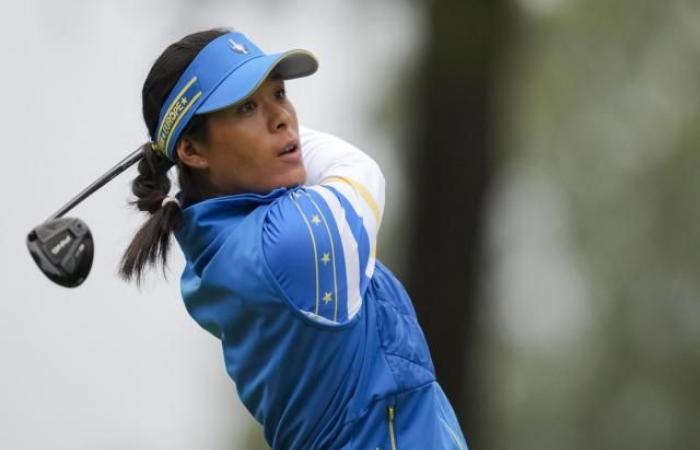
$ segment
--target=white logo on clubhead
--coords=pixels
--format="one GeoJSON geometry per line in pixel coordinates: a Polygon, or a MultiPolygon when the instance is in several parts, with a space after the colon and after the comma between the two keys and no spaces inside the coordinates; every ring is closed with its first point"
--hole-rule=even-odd
{"type": "Polygon", "coordinates": [[[242,54],[248,54],[248,50],[247,49],[244,45],[233,40],[234,39],[229,39],[228,41],[231,48],[235,51],[242,54]]]}
{"type": "Polygon", "coordinates": [[[64,247],[72,241],[72,239],[70,235],[66,235],[63,239],[56,244],[51,250],[52,255],[57,255],[64,247]]]}

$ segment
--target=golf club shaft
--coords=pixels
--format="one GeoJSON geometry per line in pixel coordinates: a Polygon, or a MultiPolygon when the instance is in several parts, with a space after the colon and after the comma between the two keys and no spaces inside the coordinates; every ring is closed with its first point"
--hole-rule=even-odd
{"type": "Polygon", "coordinates": [[[61,217],[93,193],[118,175],[137,162],[142,159],[143,155],[142,151],[142,147],[139,147],[87,187],[47,219],[47,221],[53,220],[61,217]]]}

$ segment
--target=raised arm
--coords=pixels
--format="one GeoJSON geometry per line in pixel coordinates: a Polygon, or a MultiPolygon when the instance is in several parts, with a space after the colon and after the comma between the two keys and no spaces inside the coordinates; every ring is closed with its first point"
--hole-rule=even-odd
{"type": "Polygon", "coordinates": [[[263,247],[266,259],[275,278],[284,293],[298,309],[319,322],[342,323],[353,318],[361,308],[362,298],[375,267],[376,242],[384,205],[384,178],[377,164],[368,156],[350,144],[332,135],[308,129],[301,129],[301,140],[304,163],[307,170],[306,186],[293,191],[270,208],[263,230],[263,247]]]}

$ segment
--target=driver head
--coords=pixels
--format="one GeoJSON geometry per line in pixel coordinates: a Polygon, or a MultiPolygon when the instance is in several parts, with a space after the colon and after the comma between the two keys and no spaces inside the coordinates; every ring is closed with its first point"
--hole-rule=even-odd
{"type": "Polygon", "coordinates": [[[87,277],[91,268],[93,257],[93,242],[90,230],[84,222],[77,218],[58,218],[43,223],[32,230],[27,237],[27,246],[31,255],[40,269],[49,279],[64,287],[78,287],[87,277]]]}

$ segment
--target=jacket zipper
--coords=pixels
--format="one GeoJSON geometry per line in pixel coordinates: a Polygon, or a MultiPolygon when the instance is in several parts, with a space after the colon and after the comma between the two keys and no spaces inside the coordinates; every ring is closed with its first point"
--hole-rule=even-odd
{"type": "Polygon", "coordinates": [[[397,450],[396,438],[395,433],[394,427],[395,417],[395,406],[388,406],[388,425],[390,442],[391,446],[391,450],[397,450]]]}

